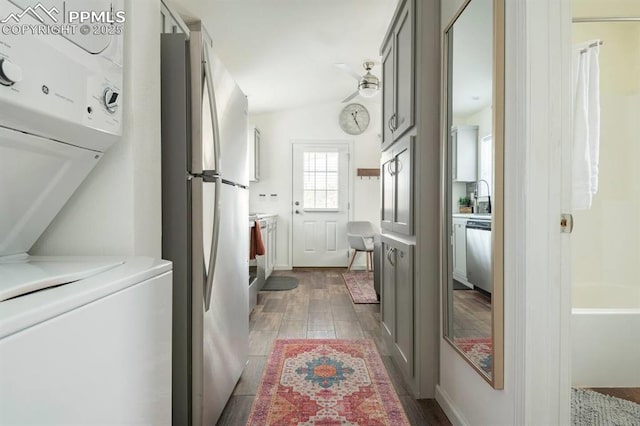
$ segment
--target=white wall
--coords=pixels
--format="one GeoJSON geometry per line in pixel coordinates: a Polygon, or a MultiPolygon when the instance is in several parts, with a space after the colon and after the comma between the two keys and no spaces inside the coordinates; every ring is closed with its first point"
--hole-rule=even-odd
{"type": "Polygon", "coordinates": [[[478,125],[478,138],[479,140],[483,138],[488,135],[492,135],[492,107],[488,106],[466,117],[460,119],[460,124],[473,125],[478,125]]]}
{"type": "MultiPolygon", "coordinates": [[[[605,43],[600,47],[601,129],[599,159],[599,192],[594,196],[591,209],[574,212],[575,229],[572,235],[572,271],[574,290],[580,291],[579,286],[593,286],[614,289],[618,286],[633,286],[640,289],[640,281],[637,277],[637,266],[640,262],[640,225],[637,220],[640,203],[640,170],[637,166],[637,160],[640,156],[640,145],[637,140],[640,130],[640,78],[640,23],[582,23],[573,25],[573,42],[578,43],[599,39],[605,43]]],[[[603,5],[583,0],[574,0],[574,16],[600,16],[609,11],[603,5]]],[[[581,306],[574,304],[575,307],[613,308],[618,306],[606,305],[607,301],[616,299],[615,295],[606,299],[598,299],[581,306]]],[[[631,16],[640,14],[640,3],[636,2],[634,6],[617,11],[621,16],[631,16]]]]}
{"type": "MultiPolygon", "coordinates": [[[[283,269],[291,268],[290,242],[292,207],[292,193],[291,142],[295,140],[332,141],[353,140],[352,166],[354,170],[358,168],[379,168],[380,154],[381,109],[379,104],[359,99],[356,101],[366,106],[369,111],[371,119],[369,127],[363,134],[356,136],[348,135],[341,130],[338,123],[338,117],[341,110],[345,105],[338,102],[322,104],[258,115],[251,116],[250,121],[260,129],[261,135],[260,164],[260,181],[250,183],[250,211],[254,212],[279,214],[276,267],[283,269]],[[260,198],[259,194],[267,194],[260,198]],[[270,196],[277,193],[277,197],[270,196]]],[[[380,182],[377,178],[369,179],[356,177],[352,187],[354,192],[353,220],[369,220],[378,228],[380,220],[380,182]]]]}
{"type": "MultiPolygon", "coordinates": [[[[494,390],[462,357],[441,334],[440,339],[440,363],[439,382],[436,397],[447,413],[454,424],[483,425],[514,425],[516,397],[515,392],[513,368],[514,344],[512,327],[514,314],[512,310],[505,309],[505,346],[504,350],[505,360],[504,390],[494,390]]],[[[441,1],[441,28],[444,30],[462,4],[463,0],[441,1]]],[[[487,132],[486,110],[491,108],[487,108],[474,116],[461,119],[461,122],[478,125],[482,127],[479,131],[479,137],[484,136],[487,132]]],[[[505,285],[505,306],[510,303],[511,292],[508,285],[505,285]]],[[[489,133],[491,123],[489,120],[489,133]]]]}
{"type": "MultiPolygon", "coordinates": [[[[571,95],[571,5],[569,0],[507,0],[505,14],[505,134],[504,237],[504,390],[495,390],[483,381],[449,345],[441,339],[439,400],[455,424],[486,425],[570,425],[570,274],[567,269],[570,236],[559,232],[560,214],[569,210],[570,191],[567,187],[570,175],[571,95]]],[[[443,2],[443,23],[448,22],[450,14],[462,0],[443,2]]]]}
{"type": "Polygon", "coordinates": [[[137,0],[125,2],[126,17],[124,58],[123,127],[123,139],[111,148],[54,220],[32,249],[31,254],[50,255],[142,255],[161,257],[160,110],[160,0],[137,0]]]}

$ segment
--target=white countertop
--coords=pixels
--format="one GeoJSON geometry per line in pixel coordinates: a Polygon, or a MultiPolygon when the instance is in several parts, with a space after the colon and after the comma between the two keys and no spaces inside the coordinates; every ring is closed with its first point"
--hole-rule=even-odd
{"type": "Polygon", "coordinates": [[[490,220],[492,219],[492,215],[487,213],[453,213],[452,216],[456,218],[478,219],[490,220]]]}
{"type": "Polygon", "coordinates": [[[264,218],[275,217],[279,216],[277,214],[265,213],[254,213],[249,215],[250,217],[253,216],[257,217],[261,219],[264,218]]]}
{"type": "Polygon", "coordinates": [[[275,219],[279,216],[277,214],[259,213],[249,214],[249,221],[252,222],[258,220],[262,220],[275,219]]]}

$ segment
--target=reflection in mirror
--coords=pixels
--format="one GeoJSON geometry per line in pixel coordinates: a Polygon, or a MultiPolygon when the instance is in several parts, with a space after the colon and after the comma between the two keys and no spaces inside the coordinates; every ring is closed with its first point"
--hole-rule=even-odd
{"type": "Polygon", "coordinates": [[[500,207],[502,203],[494,194],[496,176],[502,176],[502,172],[496,173],[496,152],[494,141],[496,115],[502,108],[495,108],[495,83],[504,83],[494,81],[496,58],[494,54],[494,0],[469,0],[445,33],[446,106],[444,139],[446,149],[444,173],[446,185],[444,223],[447,258],[445,269],[445,338],[495,387],[501,387],[502,371],[497,382],[495,377],[496,359],[502,360],[502,339],[500,334],[497,348],[494,331],[501,326],[501,317],[496,324],[495,312],[502,312],[502,306],[496,307],[497,302],[502,303],[502,281],[494,275],[495,257],[495,227],[503,224],[496,222],[495,206],[500,207]]]}

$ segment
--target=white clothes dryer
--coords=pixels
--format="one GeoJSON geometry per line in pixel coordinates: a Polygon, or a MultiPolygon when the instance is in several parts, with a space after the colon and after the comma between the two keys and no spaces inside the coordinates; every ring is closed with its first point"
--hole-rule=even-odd
{"type": "MultiPolygon", "coordinates": [[[[0,424],[83,424],[169,424],[171,420],[172,275],[170,262],[142,257],[35,257],[26,254],[111,145],[119,140],[122,130],[122,36],[99,36],[94,39],[57,36],[7,35],[0,36],[0,424]]],[[[41,24],[27,9],[32,2],[0,0],[0,20],[10,16],[20,17],[21,23],[41,24]]],[[[91,7],[112,10],[122,6],[121,1],[91,0],[91,7]]],[[[48,8],[59,0],[45,0],[38,3],[48,8]]],[[[60,7],[80,3],[66,1],[60,7]]]]}

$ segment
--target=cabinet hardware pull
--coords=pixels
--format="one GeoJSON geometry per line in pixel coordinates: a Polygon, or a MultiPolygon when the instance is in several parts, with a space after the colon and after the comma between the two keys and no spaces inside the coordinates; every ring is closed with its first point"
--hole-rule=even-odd
{"type": "Polygon", "coordinates": [[[394,131],[392,123],[393,118],[393,114],[389,119],[387,125],[388,123],[388,127],[392,133],[394,131]]]}
{"type": "Polygon", "coordinates": [[[395,264],[391,258],[391,256],[395,250],[394,248],[390,248],[387,252],[387,258],[391,266],[395,266],[395,264]]]}
{"type": "Polygon", "coordinates": [[[397,126],[397,113],[393,113],[395,114],[392,114],[391,119],[392,132],[396,131],[398,127],[397,126]]]}
{"type": "Polygon", "coordinates": [[[392,160],[387,163],[387,165],[388,171],[391,177],[395,175],[395,173],[391,166],[393,161],[394,160],[392,160]]]}

